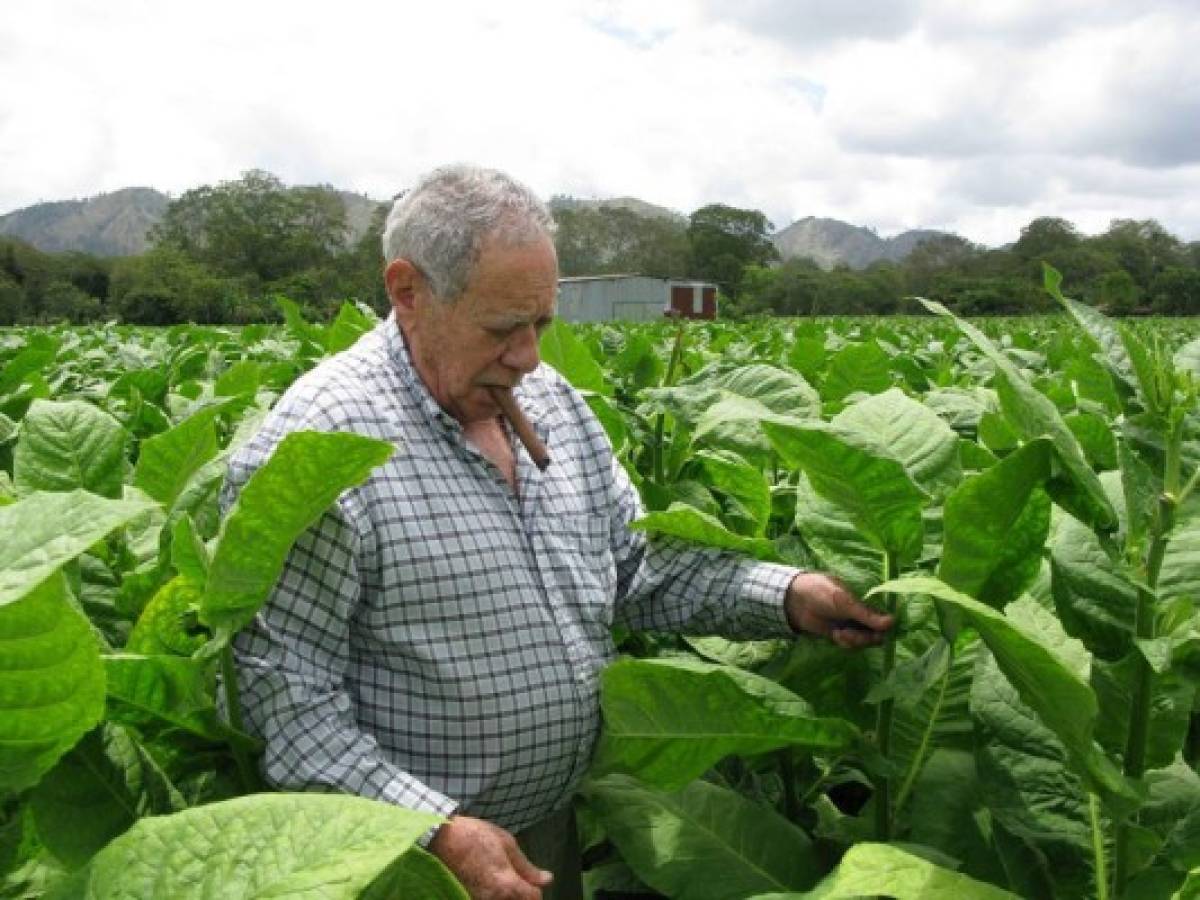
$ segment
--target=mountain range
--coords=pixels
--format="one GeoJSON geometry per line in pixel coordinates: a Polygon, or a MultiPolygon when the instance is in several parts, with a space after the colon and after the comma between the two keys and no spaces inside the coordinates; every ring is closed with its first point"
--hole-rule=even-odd
{"type": "MultiPolygon", "coordinates": [[[[168,195],[148,187],[131,187],[81,200],[38,203],[0,216],[0,235],[11,235],[47,252],[79,251],[102,256],[122,256],[139,254],[148,248],[147,233],[162,217],[171,199],[168,195]]],[[[878,260],[901,261],[922,241],[947,234],[931,230],[910,230],[890,238],[880,238],[873,230],[830,218],[805,217],[775,233],[771,238],[783,259],[807,257],[826,269],[843,264],[858,270],[878,260]]],[[[595,200],[554,197],[550,207],[577,206],[611,206],[628,209],[641,215],[667,217],[686,222],[685,218],[672,210],[630,197],[595,200]]],[[[348,242],[354,242],[366,232],[381,202],[360,194],[338,191],[347,209],[348,242]]]]}

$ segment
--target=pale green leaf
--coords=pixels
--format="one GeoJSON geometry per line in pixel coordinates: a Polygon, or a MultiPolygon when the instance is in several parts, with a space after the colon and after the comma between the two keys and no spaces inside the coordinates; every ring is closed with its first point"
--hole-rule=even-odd
{"type": "Polygon", "coordinates": [[[957,326],[995,366],[998,376],[997,390],[1004,412],[1026,440],[1048,437],[1054,444],[1068,478],[1051,483],[1051,495],[1073,514],[1104,529],[1114,529],[1117,524],[1117,516],[1095,473],[1088,463],[1081,448],[1052,401],[1033,387],[1009,358],[994,345],[978,328],[956,317],[941,304],[922,300],[923,305],[932,312],[951,318],[957,326]]]}
{"type": "Polygon", "coordinates": [[[37,493],[12,504],[0,506],[0,533],[5,537],[0,543],[0,606],[18,599],[39,584],[68,561],[72,560],[110,532],[155,507],[152,503],[136,500],[111,500],[80,490],[67,493],[37,493]]]}
{"type": "Polygon", "coordinates": [[[68,492],[80,488],[105,497],[120,498],[122,491],[124,456],[127,433],[117,420],[99,408],[81,400],[63,401],[35,400],[25,415],[13,455],[13,479],[19,494],[26,494],[36,491],[68,492]]]}
{"type": "Polygon", "coordinates": [[[21,599],[0,607],[0,719],[0,791],[19,791],[36,783],[80,738],[100,721],[104,711],[105,681],[98,640],[90,624],[68,598],[66,579],[57,572],[21,599]]]}
{"type": "Polygon", "coordinates": [[[194,808],[167,816],[144,818],[105,848],[88,865],[72,889],[75,900],[118,900],[159,897],[175,900],[242,900],[271,897],[353,900],[423,833],[441,821],[439,817],[353,796],[313,793],[309,794],[257,794],[194,808]]]}
{"type": "Polygon", "coordinates": [[[203,465],[216,457],[219,449],[213,423],[222,406],[207,406],[171,429],[142,442],[132,483],[168,508],[172,506],[191,478],[203,465]]]}
{"type": "Polygon", "coordinates": [[[540,340],[540,354],[542,361],[555,369],[576,388],[608,396],[613,390],[605,377],[602,369],[585,346],[575,335],[570,325],[556,319],[542,334],[540,340]]]}
{"type": "Polygon", "coordinates": [[[270,594],[293,542],[326,511],[342,491],[361,482],[393,453],[393,445],[351,433],[296,432],[285,436],[267,462],[247,482],[223,524],[211,562],[201,609],[201,620],[212,627],[236,631],[249,622],[270,594]]]}
{"type": "Polygon", "coordinates": [[[938,415],[896,387],[851,405],[834,417],[832,424],[867,434],[889,450],[890,455],[901,462],[914,482],[934,498],[940,498],[956,485],[962,476],[958,451],[958,436],[938,415]]]}
{"type": "Polygon", "coordinates": [[[853,900],[864,897],[885,896],[899,900],[1018,900],[1017,896],[1002,889],[939,866],[923,858],[891,845],[864,842],[851,847],[834,871],[813,890],[806,893],[758,895],[750,900],[853,900]]]}

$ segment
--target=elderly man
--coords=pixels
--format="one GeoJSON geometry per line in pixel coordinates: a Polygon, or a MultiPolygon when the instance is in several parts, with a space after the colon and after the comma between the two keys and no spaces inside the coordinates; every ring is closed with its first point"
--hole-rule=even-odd
{"type": "Polygon", "coordinates": [[[599,729],[598,678],[615,653],[609,631],[615,622],[638,628],[756,638],[812,632],[851,648],[875,643],[892,621],[859,603],[831,578],[676,544],[652,544],[627,525],[641,514],[638,496],[581,395],[539,360],[538,334],[554,317],[558,276],[551,217],[531,191],[499,172],[452,166],[427,175],[393,207],[384,233],[386,287],[394,313],[372,333],[298,380],[276,405],[257,436],[231,459],[227,502],[287,432],[299,429],[348,430],[393,442],[396,452],[365,484],[348,492],[294,547],[268,606],[236,643],[247,722],[266,741],[265,776],[285,789],[336,789],[449,816],[427,844],[477,898],[578,897],[578,857],[568,810],[572,792],[586,771],[599,729]],[[544,471],[535,466],[500,409],[509,391],[548,448],[554,462],[544,471]]]}

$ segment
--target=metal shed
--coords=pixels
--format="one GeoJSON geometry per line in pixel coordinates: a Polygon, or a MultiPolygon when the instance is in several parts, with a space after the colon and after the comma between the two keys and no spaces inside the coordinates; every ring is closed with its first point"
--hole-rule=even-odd
{"type": "Polygon", "coordinates": [[[687,318],[715,319],[717,314],[716,286],[705,282],[665,279],[636,275],[598,275],[560,278],[558,293],[558,316],[568,322],[625,321],[658,321],[669,313],[687,318]]]}

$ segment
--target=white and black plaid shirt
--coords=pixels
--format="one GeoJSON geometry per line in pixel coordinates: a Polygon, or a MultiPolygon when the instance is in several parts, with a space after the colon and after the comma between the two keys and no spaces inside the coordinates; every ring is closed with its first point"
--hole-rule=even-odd
{"type": "Polygon", "coordinates": [[[517,443],[517,496],[496,467],[465,441],[461,426],[438,406],[418,377],[396,324],[390,318],[356,344],[299,379],[275,406],[257,436],[232,456],[223,502],[225,506],[286,433],[301,429],[352,431],[394,443],[394,457],[351,491],[295,544],[267,607],[235,641],[247,728],[266,741],[265,774],[271,784],[288,790],[340,790],[419,809],[484,817],[515,832],[565,804],[587,766],[599,729],[598,676],[615,651],[609,629],[616,621],[640,629],[764,638],[790,634],[781,600],[795,569],[746,561],[709,550],[647,540],[626,526],[641,513],[640,500],[583,398],[545,365],[523,380],[515,395],[551,451],[552,465],[542,474],[517,443]]]}

